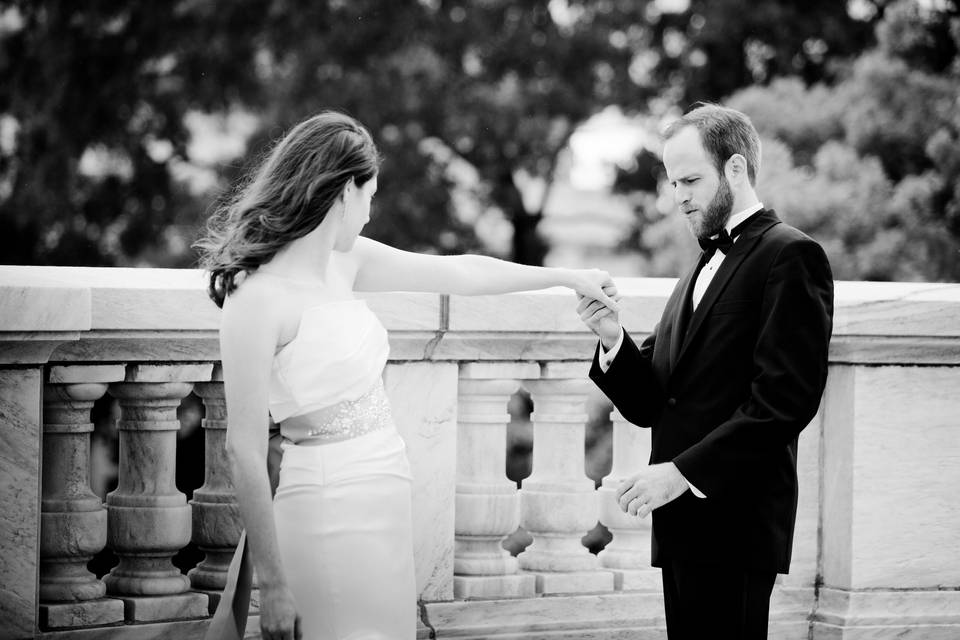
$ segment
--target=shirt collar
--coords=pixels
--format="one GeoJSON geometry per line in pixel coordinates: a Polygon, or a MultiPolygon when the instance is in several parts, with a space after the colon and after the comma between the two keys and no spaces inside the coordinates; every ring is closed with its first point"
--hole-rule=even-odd
{"type": "Polygon", "coordinates": [[[728,233],[735,227],[742,222],[755,213],[763,209],[764,208],[762,203],[756,203],[756,204],[730,216],[725,226],[728,233]]]}

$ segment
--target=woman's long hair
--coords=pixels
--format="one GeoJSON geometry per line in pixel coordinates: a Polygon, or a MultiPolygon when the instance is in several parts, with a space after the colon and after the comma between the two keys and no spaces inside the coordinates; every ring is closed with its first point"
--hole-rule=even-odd
{"type": "Polygon", "coordinates": [[[322,221],[351,178],[359,188],[378,173],[380,159],[369,132],[354,119],[344,114],[329,111],[320,113],[298,124],[275,145],[259,166],[241,183],[230,198],[217,208],[208,222],[206,235],[194,244],[200,253],[200,266],[209,272],[208,294],[220,308],[228,294],[234,291],[243,277],[271,259],[288,243],[313,231],[322,221]]]}

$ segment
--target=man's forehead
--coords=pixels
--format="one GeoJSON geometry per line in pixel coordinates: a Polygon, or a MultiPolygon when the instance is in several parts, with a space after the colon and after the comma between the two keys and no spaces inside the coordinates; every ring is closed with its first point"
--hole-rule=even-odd
{"type": "Polygon", "coordinates": [[[702,171],[704,165],[710,166],[709,159],[700,141],[699,132],[693,127],[686,127],[665,141],[663,152],[663,163],[668,175],[702,171]]]}

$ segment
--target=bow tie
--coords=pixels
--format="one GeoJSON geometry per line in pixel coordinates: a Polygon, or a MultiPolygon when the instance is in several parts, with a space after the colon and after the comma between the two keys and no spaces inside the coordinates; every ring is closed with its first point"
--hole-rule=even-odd
{"type": "Polygon", "coordinates": [[[725,228],[713,238],[697,239],[701,248],[706,255],[704,260],[710,260],[718,250],[725,255],[733,245],[733,238],[725,228]]]}
{"type": "Polygon", "coordinates": [[[756,216],[752,215],[737,225],[729,232],[724,228],[715,237],[703,239],[698,239],[698,243],[705,254],[705,260],[708,261],[712,258],[717,250],[726,255],[733,245],[735,240],[756,216]]]}

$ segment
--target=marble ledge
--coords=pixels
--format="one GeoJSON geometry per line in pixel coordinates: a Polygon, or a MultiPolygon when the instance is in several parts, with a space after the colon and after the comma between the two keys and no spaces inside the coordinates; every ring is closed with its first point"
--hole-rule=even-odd
{"type": "Polygon", "coordinates": [[[79,332],[63,332],[57,331],[48,333],[36,331],[29,332],[0,332],[0,365],[32,365],[45,364],[53,358],[55,353],[65,345],[75,345],[85,333],[79,332]]]}
{"type": "MultiPolygon", "coordinates": [[[[41,632],[38,636],[26,636],[40,640],[168,640],[172,638],[179,640],[203,640],[210,620],[204,619],[171,621],[113,626],[41,632]]],[[[248,629],[259,629],[258,617],[251,616],[248,622],[248,629]]]]}
{"type": "Polygon", "coordinates": [[[195,618],[206,618],[209,614],[209,605],[207,595],[199,592],[192,591],[179,594],[159,596],[115,596],[124,603],[126,622],[131,623],[154,622],[165,620],[171,620],[195,618]]]}
{"type": "Polygon", "coordinates": [[[40,627],[49,630],[82,627],[102,626],[123,624],[125,614],[123,601],[113,598],[102,598],[94,600],[82,602],[40,604],[40,627]]]}
{"type": "Polygon", "coordinates": [[[541,631],[575,626],[587,628],[598,623],[623,626],[640,622],[663,622],[662,593],[625,592],[608,594],[543,597],[532,599],[485,600],[424,603],[428,624],[438,632],[439,637],[443,631],[451,635],[464,635],[496,629],[499,633],[541,631]]]}
{"type": "Polygon", "coordinates": [[[91,328],[91,295],[89,289],[77,284],[65,283],[53,276],[53,271],[42,271],[38,268],[0,265],[0,331],[83,331],[91,328]]]}
{"type": "Polygon", "coordinates": [[[960,590],[872,590],[852,591],[823,587],[819,591],[818,605],[812,617],[812,621],[844,627],[868,626],[879,627],[909,624],[920,625],[949,625],[954,628],[955,637],[960,637],[960,590]]]}
{"type": "MultiPolygon", "coordinates": [[[[834,364],[873,365],[901,365],[952,366],[960,364],[960,337],[950,337],[938,338],[925,336],[909,337],[869,336],[849,336],[834,334],[830,344],[829,361],[834,364]]],[[[960,324],[960,312],[954,322],[960,324]]]]}

